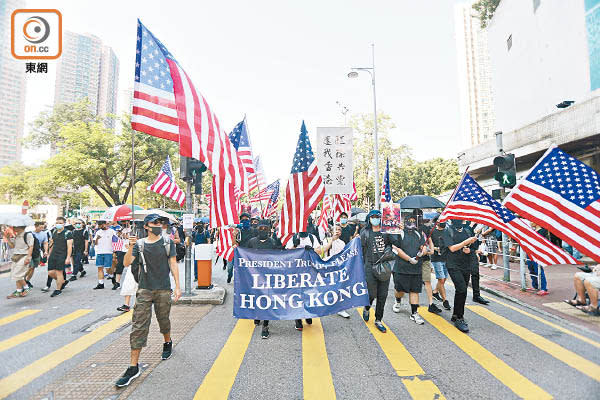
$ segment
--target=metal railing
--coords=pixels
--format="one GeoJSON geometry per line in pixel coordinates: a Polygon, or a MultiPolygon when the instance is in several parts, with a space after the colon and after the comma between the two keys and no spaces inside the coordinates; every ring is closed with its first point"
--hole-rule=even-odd
{"type": "Polygon", "coordinates": [[[0,240],[0,263],[5,263],[10,261],[12,254],[12,250],[8,245],[8,244],[5,240],[1,239],[0,240]]]}

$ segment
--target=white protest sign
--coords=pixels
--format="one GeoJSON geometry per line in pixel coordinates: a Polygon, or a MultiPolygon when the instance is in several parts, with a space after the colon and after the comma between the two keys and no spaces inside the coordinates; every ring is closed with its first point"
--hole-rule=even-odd
{"type": "Polygon", "coordinates": [[[183,229],[186,230],[193,230],[194,214],[184,214],[182,215],[183,225],[183,229]]]}
{"type": "Polygon", "coordinates": [[[316,157],[320,173],[324,182],[325,188],[327,194],[351,194],[353,190],[353,131],[351,127],[317,127],[317,152],[316,157]]]}

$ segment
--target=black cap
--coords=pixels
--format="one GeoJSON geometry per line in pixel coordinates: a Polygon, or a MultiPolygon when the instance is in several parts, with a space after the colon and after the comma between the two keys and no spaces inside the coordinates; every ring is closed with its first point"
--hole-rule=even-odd
{"type": "Polygon", "coordinates": [[[258,226],[265,226],[270,227],[270,220],[268,219],[261,219],[258,224],[258,226]]]}
{"type": "Polygon", "coordinates": [[[239,217],[240,219],[244,217],[246,217],[250,218],[252,216],[248,213],[246,212],[242,212],[244,213],[241,213],[239,217]]]}
{"type": "Polygon", "coordinates": [[[145,216],[144,220],[144,224],[148,224],[150,222],[154,222],[158,220],[161,220],[162,217],[159,215],[155,213],[153,213],[145,216]]]}

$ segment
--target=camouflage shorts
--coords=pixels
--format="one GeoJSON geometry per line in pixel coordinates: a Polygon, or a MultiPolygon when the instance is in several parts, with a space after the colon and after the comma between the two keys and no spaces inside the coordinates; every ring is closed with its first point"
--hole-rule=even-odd
{"type": "Polygon", "coordinates": [[[130,336],[130,344],[132,349],[140,349],[146,345],[152,313],[151,309],[154,304],[154,311],[162,334],[170,333],[171,327],[169,318],[171,306],[171,295],[170,290],[160,290],[138,289],[136,296],[136,301],[133,312],[132,321],[132,330],[130,336]]]}

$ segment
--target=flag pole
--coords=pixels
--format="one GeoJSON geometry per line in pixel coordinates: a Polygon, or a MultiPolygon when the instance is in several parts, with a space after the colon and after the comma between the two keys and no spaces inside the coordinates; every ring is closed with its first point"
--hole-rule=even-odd
{"type": "Polygon", "coordinates": [[[131,181],[131,227],[130,225],[131,232],[137,235],[137,233],[134,228],[135,227],[134,222],[134,212],[135,208],[134,207],[135,173],[135,159],[134,155],[135,139],[135,131],[136,130],[132,129],[131,142],[131,164],[132,162],[131,171],[132,178],[131,181]]]}

